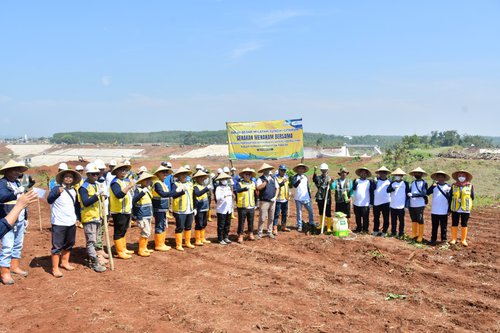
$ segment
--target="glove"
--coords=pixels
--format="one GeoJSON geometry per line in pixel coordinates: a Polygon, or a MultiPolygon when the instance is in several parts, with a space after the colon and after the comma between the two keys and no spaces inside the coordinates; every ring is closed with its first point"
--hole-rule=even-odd
{"type": "Polygon", "coordinates": [[[23,194],[25,190],[24,186],[21,186],[17,188],[14,192],[15,195],[23,194]]]}
{"type": "Polygon", "coordinates": [[[184,191],[184,187],[185,186],[181,185],[176,188],[176,192],[179,193],[184,191]]]}
{"type": "Polygon", "coordinates": [[[276,202],[276,198],[272,198],[271,201],[272,202],[276,202]]]}
{"type": "Polygon", "coordinates": [[[213,190],[214,188],[212,184],[208,184],[207,187],[209,190],[213,190]]]}
{"type": "Polygon", "coordinates": [[[408,193],[407,195],[410,199],[413,195],[412,193],[408,193]]]}
{"type": "Polygon", "coordinates": [[[146,187],[145,187],[141,189],[141,192],[144,193],[148,193],[149,191],[150,190],[146,187]]]}
{"type": "Polygon", "coordinates": [[[194,215],[197,215],[197,209],[194,209],[193,212],[194,215]]]}

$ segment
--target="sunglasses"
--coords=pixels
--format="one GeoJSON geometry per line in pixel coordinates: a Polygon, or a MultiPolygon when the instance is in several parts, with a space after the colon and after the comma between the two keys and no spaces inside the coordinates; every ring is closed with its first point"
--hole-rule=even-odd
{"type": "Polygon", "coordinates": [[[90,173],[87,175],[94,176],[99,176],[99,173],[90,173]]]}

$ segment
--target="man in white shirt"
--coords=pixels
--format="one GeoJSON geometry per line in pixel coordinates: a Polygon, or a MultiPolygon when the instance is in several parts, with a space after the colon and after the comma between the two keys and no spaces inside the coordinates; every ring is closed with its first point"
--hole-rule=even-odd
{"type": "Polygon", "coordinates": [[[390,205],[390,195],[387,191],[387,189],[390,184],[390,180],[386,178],[391,171],[384,166],[374,172],[379,176],[375,178],[372,184],[373,198],[373,213],[374,219],[373,236],[383,236],[387,235],[389,225],[390,205]],[[383,217],[383,223],[382,232],[380,232],[380,217],[381,213],[383,217]]]}
{"type": "Polygon", "coordinates": [[[398,168],[391,173],[394,179],[388,187],[387,192],[391,194],[391,200],[390,204],[391,212],[391,236],[394,237],[398,232],[397,237],[404,240],[405,216],[405,208],[408,206],[407,201],[407,195],[410,190],[408,183],[405,181],[403,181],[403,176],[407,174],[402,170],[402,169],[398,168]],[[397,222],[399,219],[399,232],[397,226],[397,222]]]}
{"type": "Polygon", "coordinates": [[[292,169],[296,174],[292,179],[292,185],[295,189],[294,199],[296,204],[297,222],[297,231],[302,232],[303,228],[302,213],[302,207],[304,205],[308,212],[309,216],[309,225],[312,231],[316,228],[311,201],[311,196],[307,176],[303,175],[310,169],[307,165],[300,163],[292,169]]]}
{"type": "Polygon", "coordinates": [[[435,181],[427,191],[427,195],[432,195],[432,205],[431,212],[432,230],[431,239],[428,245],[435,245],[437,240],[438,231],[441,227],[441,242],[447,242],[447,226],[448,216],[450,213],[451,187],[450,185],[446,183],[451,177],[443,171],[437,171],[430,176],[435,181]]]}
{"type": "Polygon", "coordinates": [[[217,204],[217,229],[218,241],[220,245],[227,245],[232,242],[228,239],[231,221],[231,217],[233,210],[233,189],[230,183],[231,176],[223,172],[214,180],[220,182],[215,191],[215,197],[217,204]]]}
{"type": "Polygon", "coordinates": [[[371,197],[372,194],[371,189],[371,182],[367,177],[371,177],[371,172],[367,168],[363,167],[359,168],[355,171],[359,178],[353,182],[353,208],[355,216],[356,222],[356,229],[352,232],[358,233],[363,232],[368,234],[369,226],[369,219],[370,203],[373,201],[371,197]]]}

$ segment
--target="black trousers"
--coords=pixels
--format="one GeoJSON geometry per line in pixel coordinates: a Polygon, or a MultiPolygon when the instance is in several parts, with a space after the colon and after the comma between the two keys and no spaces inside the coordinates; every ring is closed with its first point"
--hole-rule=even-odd
{"type": "MultiPolygon", "coordinates": [[[[327,202],[326,209],[325,213],[326,217],[332,217],[331,210],[332,207],[331,200],[328,200],[327,202]]],[[[323,200],[318,200],[317,203],[320,216],[321,215],[323,215],[325,201],[323,200]]]]}
{"type": "Polygon", "coordinates": [[[356,231],[361,232],[359,231],[364,231],[368,232],[369,226],[369,216],[370,208],[369,206],[363,207],[361,207],[354,205],[354,211],[356,222],[356,231]]]}
{"type": "Polygon", "coordinates": [[[417,222],[419,224],[424,224],[424,213],[425,207],[410,207],[409,209],[411,221],[413,222],[417,222]]]}
{"type": "Polygon", "coordinates": [[[382,231],[383,233],[387,233],[389,225],[390,205],[390,203],[387,203],[376,206],[373,206],[374,224],[374,229],[373,227],[374,232],[379,232],[380,230],[380,214],[382,214],[383,218],[383,226],[382,231]]]}
{"type": "Polygon", "coordinates": [[[113,239],[116,240],[123,238],[125,236],[129,226],[131,217],[131,214],[112,214],[113,221],[114,225],[114,232],[113,239]]]}
{"type": "Polygon", "coordinates": [[[337,202],[335,206],[335,211],[338,212],[342,212],[347,215],[345,216],[349,219],[351,215],[350,211],[351,211],[349,202],[337,202]]]}
{"type": "Polygon", "coordinates": [[[176,226],[175,231],[176,234],[181,233],[184,231],[190,231],[192,228],[193,218],[193,214],[183,214],[173,213],[176,222],[176,226]]]}
{"type": "Polygon", "coordinates": [[[437,240],[438,230],[440,227],[441,229],[441,241],[446,241],[447,239],[447,227],[448,215],[443,215],[431,214],[432,227],[431,242],[435,242],[437,240]]]}
{"type": "Polygon", "coordinates": [[[195,230],[202,230],[206,228],[208,219],[208,211],[204,211],[202,212],[197,212],[196,216],[195,217],[195,230]]]}
{"type": "Polygon", "coordinates": [[[73,247],[75,243],[76,233],[76,225],[66,226],[52,225],[51,229],[52,233],[52,247],[51,254],[59,254],[63,251],[70,251],[73,247]]]}
{"type": "Polygon", "coordinates": [[[459,222],[461,219],[461,225],[462,227],[466,227],[468,226],[468,222],[470,215],[470,213],[464,213],[452,212],[452,226],[454,227],[458,227],[459,222]]]}
{"type": "Polygon", "coordinates": [[[227,238],[228,238],[230,227],[231,221],[231,217],[232,213],[224,214],[217,213],[217,229],[218,241],[221,241],[227,238]]]}
{"type": "Polygon", "coordinates": [[[399,231],[398,235],[403,237],[404,233],[404,229],[405,225],[404,224],[405,212],[404,208],[402,209],[392,209],[392,207],[390,211],[391,213],[391,232],[393,236],[397,233],[397,222],[399,218],[399,231]]]}
{"type": "Polygon", "coordinates": [[[251,234],[254,230],[254,223],[255,209],[254,209],[237,208],[238,214],[238,227],[237,231],[238,235],[242,235],[244,233],[245,219],[247,220],[248,227],[247,231],[251,234]]]}

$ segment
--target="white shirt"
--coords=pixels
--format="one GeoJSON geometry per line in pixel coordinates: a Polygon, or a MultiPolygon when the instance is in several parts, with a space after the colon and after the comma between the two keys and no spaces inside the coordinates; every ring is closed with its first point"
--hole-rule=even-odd
{"type": "Polygon", "coordinates": [[[72,188],[67,191],[65,189],[56,200],[52,203],[51,208],[51,222],[53,225],[64,226],[71,226],[76,223],[77,217],[75,211],[75,207],[74,200],[77,200],[77,195],[75,189],[72,188]]]}
{"type": "Polygon", "coordinates": [[[390,193],[391,201],[390,208],[395,209],[403,209],[405,208],[406,198],[407,198],[406,191],[406,185],[404,181],[400,181],[402,182],[394,182],[391,186],[396,190],[390,193]]]}
{"type": "Polygon", "coordinates": [[[356,206],[361,207],[368,207],[370,204],[370,180],[366,179],[364,180],[358,179],[357,182],[357,187],[355,192],[354,193],[354,200],[353,204],[356,206]]]}
{"type": "Polygon", "coordinates": [[[387,189],[390,184],[390,182],[387,178],[386,180],[377,179],[376,186],[374,193],[374,206],[378,206],[383,204],[390,203],[391,199],[390,198],[390,193],[387,193],[387,189]]]}
{"type": "Polygon", "coordinates": [[[296,178],[301,180],[298,186],[295,191],[294,195],[294,199],[300,201],[308,201],[311,199],[309,194],[308,187],[308,179],[305,175],[301,175],[296,178]]]}
{"type": "Polygon", "coordinates": [[[233,194],[232,187],[228,186],[221,185],[216,188],[216,190],[215,195],[217,199],[217,208],[216,206],[217,213],[221,214],[225,214],[232,213],[233,211],[233,194]]]}
{"type": "Polygon", "coordinates": [[[447,215],[448,213],[449,203],[447,199],[441,192],[439,188],[446,194],[450,193],[451,187],[451,186],[447,184],[445,184],[441,185],[437,184],[433,191],[432,196],[432,203],[431,214],[440,215],[447,215]]]}
{"type": "MultiPolygon", "coordinates": [[[[410,193],[415,194],[421,194],[423,193],[419,190],[423,190],[424,182],[423,180],[416,180],[411,183],[411,189],[410,193]]],[[[422,197],[417,197],[415,198],[411,197],[410,200],[410,207],[416,208],[425,206],[425,199],[422,197]]]]}

